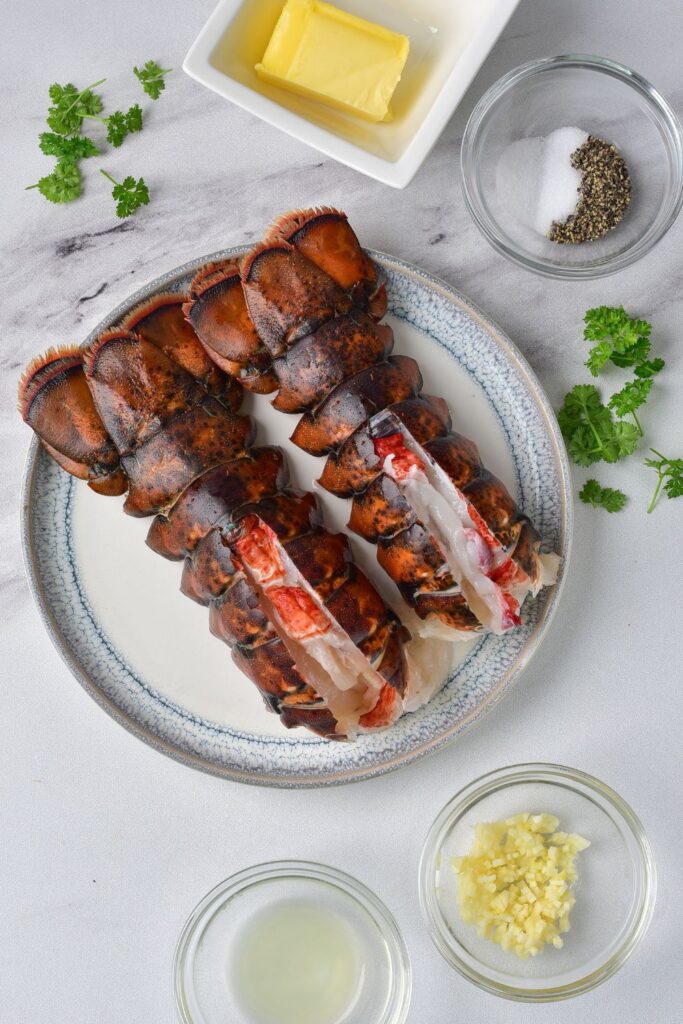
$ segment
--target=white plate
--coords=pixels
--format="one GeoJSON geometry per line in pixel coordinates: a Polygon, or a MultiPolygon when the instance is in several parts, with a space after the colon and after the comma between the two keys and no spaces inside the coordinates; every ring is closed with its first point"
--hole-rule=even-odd
{"type": "MultiPolygon", "coordinates": [[[[504,637],[489,636],[457,646],[459,662],[442,691],[426,707],[404,717],[390,729],[360,737],[356,743],[329,743],[301,730],[286,731],[275,716],[267,713],[254,686],[234,667],[226,646],[209,634],[207,610],[184,598],[179,591],[180,564],[159,558],[144,544],[149,522],[121,514],[122,499],[102,497],[60,470],[34,440],[27,463],[23,496],[23,542],[29,580],[50,636],[76,678],[115,719],[148,743],[183,762],[226,777],[263,784],[299,786],[344,782],[388,771],[441,746],[471,724],[509,688],[538,646],[557,604],[569,552],[572,516],[566,455],[556,420],[535,376],[513,344],[451,287],[391,257],[371,252],[386,274],[396,351],[416,356],[423,371],[425,392],[444,396],[450,403],[455,429],[478,442],[484,464],[504,481],[551,548],[564,556],[558,584],[523,605],[523,627],[504,637]]],[[[279,443],[286,449],[294,485],[309,489],[322,468],[322,460],[307,455],[286,441],[296,419],[273,410],[265,396],[249,396],[246,407],[259,423],[258,443],[279,443]]],[[[134,305],[158,291],[185,290],[196,268],[209,260],[244,251],[233,249],[198,259],[155,280],[113,311],[90,337],[116,323],[134,305]]],[[[352,535],[353,551],[386,595],[393,586],[376,565],[374,548],[352,535]]],[[[350,503],[319,492],[327,524],[335,530],[345,527],[350,503]]]]}
{"type": "Polygon", "coordinates": [[[262,56],[285,0],[221,0],[188,52],[182,69],[203,85],[264,120],[331,157],[395,188],[406,187],[432,148],[520,0],[475,0],[396,0],[335,0],[335,6],[408,36],[411,52],[393,98],[391,123],[372,124],[260,80],[253,69],[262,56]]]}

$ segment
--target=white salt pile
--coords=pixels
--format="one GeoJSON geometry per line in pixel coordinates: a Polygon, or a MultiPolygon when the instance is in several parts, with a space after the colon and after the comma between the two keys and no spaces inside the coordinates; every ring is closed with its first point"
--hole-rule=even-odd
{"type": "Polygon", "coordinates": [[[554,222],[563,223],[575,210],[578,204],[581,173],[571,166],[571,155],[588,140],[588,134],[579,128],[567,126],[557,129],[544,138],[534,137],[518,140],[505,149],[497,166],[496,181],[498,200],[526,226],[532,228],[541,235],[547,236],[554,222]]]}

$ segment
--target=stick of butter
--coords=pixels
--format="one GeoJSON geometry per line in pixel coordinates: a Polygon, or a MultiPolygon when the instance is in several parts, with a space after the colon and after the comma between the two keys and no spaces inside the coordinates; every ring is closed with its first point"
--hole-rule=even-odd
{"type": "Polygon", "coordinates": [[[261,79],[374,122],[390,119],[389,104],[404,67],[409,52],[409,41],[406,37],[343,11],[322,0],[287,0],[269,42],[262,60],[254,68],[261,79]]]}

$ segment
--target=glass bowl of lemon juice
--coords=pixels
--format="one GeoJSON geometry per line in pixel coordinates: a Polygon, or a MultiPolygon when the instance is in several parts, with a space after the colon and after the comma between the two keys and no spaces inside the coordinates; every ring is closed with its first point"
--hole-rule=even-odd
{"type": "Polygon", "coordinates": [[[408,1012],[411,986],[409,956],[395,920],[381,901],[361,883],[336,869],[303,861],[282,861],[257,865],[234,875],[216,887],[199,903],[186,922],[177,945],[174,966],[174,984],[177,1019],[184,1024],[338,1024],[403,1024],[408,1012]]]}

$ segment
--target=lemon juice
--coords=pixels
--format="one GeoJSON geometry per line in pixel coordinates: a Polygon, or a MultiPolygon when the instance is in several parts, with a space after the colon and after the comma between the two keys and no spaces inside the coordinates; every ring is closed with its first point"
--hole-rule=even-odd
{"type": "Polygon", "coordinates": [[[341,1024],[353,1008],[362,986],[364,968],[359,955],[354,931],[346,920],[335,911],[308,901],[282,900],[263,908],[244,924],[236,942],[229,971],[232,990],[249,1024],[341,1024]]]}

